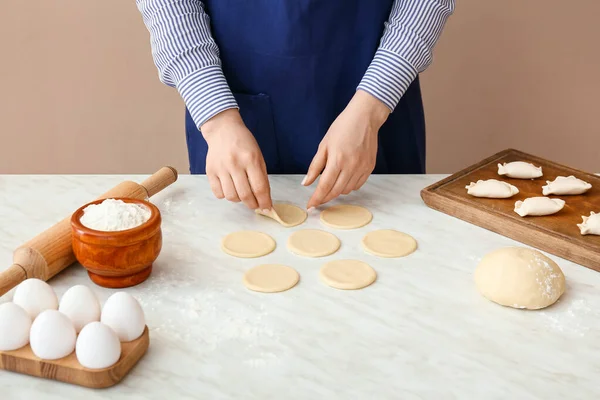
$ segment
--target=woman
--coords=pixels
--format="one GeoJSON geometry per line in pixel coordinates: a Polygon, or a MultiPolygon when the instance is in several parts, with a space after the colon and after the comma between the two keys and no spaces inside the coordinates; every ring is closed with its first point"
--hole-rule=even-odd
{"type": "Polygon", "coordinates": [[[161,81],[178,89],[186,105],[186,132],[191,173],[206,173],[215,196],[237,202],[242,201],[250,208],[270,209],[272,204],[267,174],[307,174],[301,184],[310,185],[321,175],[317,187],[306,208],[316,207],[361,187],[372,173],[423,173],[425,169],[425,128],[418,74],[431,63],[433,48],[447,19],[454,9],[455,0],[136,0],[150,34],[153,56],[161,81]]]}

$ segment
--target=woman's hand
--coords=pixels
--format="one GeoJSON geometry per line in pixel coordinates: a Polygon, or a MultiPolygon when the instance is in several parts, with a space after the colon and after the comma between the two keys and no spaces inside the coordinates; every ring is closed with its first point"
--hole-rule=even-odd
{"type": "Polygon", "coordinates": [[[330,201],[342,194],[348,194],[352,191],[360,189],[366,181],[375,167],[378,141],[378,132],[391,111],[380,101],[366,92],[358,90],[346,108],[334,122],[321,142],[317,152],[311,163],[307,174],[302,184],[306,186],[311,185],[322,172],[317,188],[307,204],[307,208],[317,207],[330,201]]]}
{"type": "Polygon", "coordinates": [[[201,128],[202,133],[208,144],[208,152],[206,162],[206,172],[212,190],[215,196],[220,199],[224,198],[233,202],[242,202],[251,209],[271,210],[272,202],[265,161],[254,137],[244,124],[238,110],[231,109],[220,113],[205,123],[201,128]]]}

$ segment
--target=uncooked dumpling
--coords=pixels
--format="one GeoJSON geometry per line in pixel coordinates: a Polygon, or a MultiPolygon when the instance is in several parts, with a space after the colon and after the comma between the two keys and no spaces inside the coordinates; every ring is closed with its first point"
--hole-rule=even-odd
{"type": "Polygon", "coordinates": [[[476,184],[472,182],[467,187],[466,185],[467,193],[475,197],[492,198],[509,198],[519,193],[518,188],[508,183],[493,179],[486,180],[478,180],[476,184]]]}
{"type": "Polygon", "coordinates": [[[590,217],[582,216],[583,222],[577,225],[580,229],[582,235],[600,235],[600,213],[591,212],[590,217]]]}
{"type": "Polygon", "coordinates": [[[547,181],[547,185],[542,187],[543,191],[543,195],[577,195],[582,194],[592,188],[591,184],[575,177],[576,176],[563,177],[565,176],[559,176],[553,181],[547,181]]]}
{"type": "Polygon", "coordinates": [[[307,212],[303,209],[297,206],[291,204],[281,203],[274,204],[272,209],[268,210],[268,212],[264,212],[261,210],[256,209],[256,213],[273,219],[278,222],[282,225],[286,227],[291,227],[296,226],[302,224],[306,220],[307,216],[307,212]]]}
{"type": "Polygon", "coordinates": [[[496,250],[484,256],[476,268],[474,274],[475,284],[480,293],[489,300],[504,306],[529,309],[540,309],[551,305],[556,302],[565,291],[565,277],[558,265],[539,251],[526,248],[510,247],[496,250]]]}
{"type": "Polygon", "coordinates": [[[532,197],[522,201],[516,201],[514,211],[522,217],[529,216],[542,216],[554,214],[561,210],[565,206],[565,201],[560,199],[553,199],[546,197],[532,197]]]}
{"type": "Polygon", "coordinates": [[[519,161],[507,163],[502,164],[498,164],[498,175],[504,175],[511,178],[524,179],[532,179],[541,177],[543,175],[542,171],[542,167],[538,167],[530,163],[519,161]]]}

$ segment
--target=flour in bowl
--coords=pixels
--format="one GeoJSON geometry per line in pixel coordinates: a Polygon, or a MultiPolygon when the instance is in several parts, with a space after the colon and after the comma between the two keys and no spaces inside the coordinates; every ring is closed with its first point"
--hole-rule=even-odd
{"type": "Polygon", "coordinates": [[[135,203],[127,203],[121,200],[111,199],[107,199],[100,203],[87,206],[84,210],[84,214],[81,216],[80,221],[85,227],[95,230],[102,231],[120,231],[134,228],[143,224],[149,220],[152,212],[145,206],[135,203]]]}

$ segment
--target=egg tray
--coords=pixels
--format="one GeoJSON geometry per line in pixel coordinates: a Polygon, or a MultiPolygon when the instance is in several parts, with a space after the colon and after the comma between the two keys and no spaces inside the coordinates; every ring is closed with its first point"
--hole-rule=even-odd
{"type": "Polygon", "coordinates": [[[147,325],[141,337],[131,342],[121,343],[122,348],[120,360],[110,368],[95,370],[84,368],[78,361],[74,352],[68,356],[58,360],[42,360],[34,355],[29,345],[15,351],[0,351],[0,369],[43,378],[59,381],[95,389],[111,387],[120,382],[131,370],[146,352],[149,346],[149,333],[147,325]]]}

